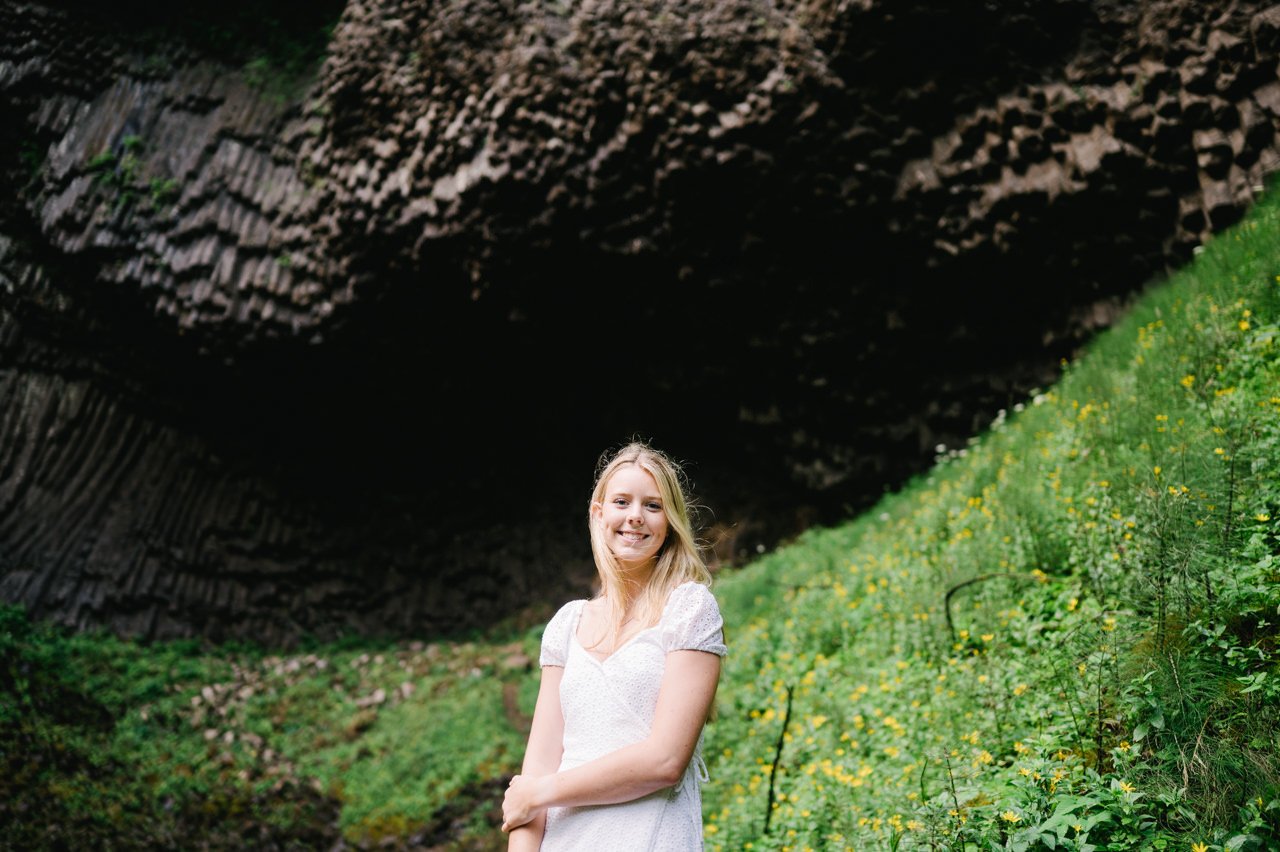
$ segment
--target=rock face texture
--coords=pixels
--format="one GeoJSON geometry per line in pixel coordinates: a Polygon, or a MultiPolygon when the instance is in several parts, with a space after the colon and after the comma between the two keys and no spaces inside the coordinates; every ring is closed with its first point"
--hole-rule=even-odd
{"type": "Polygon", "coordinates": [[[863,506],[1053,375],[1055,363],[1116,314],[1130,294],[1190,257],[1196,245],[1237,220],[1280,160],[1280,6],[1243,2],[753,2],[355,1],[319,9],[337,23],[310,76],[284,75],[268,56],[215,50],[188,31],[143,37],[134,25],[163,7],[134,1],[123,18],[88,4],[0,3],[0,597],[72,624],[156,637],[197,634],[278,642],[344,631],[426,633],[464,629],[584,590],[591,580],[583,510],[597,453],[637,432],[684,459],[709,511],[707,541],[725,562],[863,506]]]}

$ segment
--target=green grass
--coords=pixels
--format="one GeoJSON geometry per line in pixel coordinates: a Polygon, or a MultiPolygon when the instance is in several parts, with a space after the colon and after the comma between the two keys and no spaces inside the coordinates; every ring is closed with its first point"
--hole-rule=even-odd
{"type": "MultiPolygon", "coordinates": [[[[1280,194],[1271,191],[1239,226],[1215,239],[1187,269],[1149,292],[1048,387],[872,510],[836,529],[813,529],[785,548],[717,579],[731,647],[707,739],[711,781],[704,789],[709,849],[1262,850],[1280,845],[1280,685],[1277,668],[1280,546],[1280,194]]],[[[196,836],[213,846],[234,846],[246,831],[304,849],[338,833],[355,845],[415,837],[459,849],[502,848],[493,820],[503,778],[517,767],[536,690],[539,631],[500,626],[486,637],[429,644],[356,640],[284,655],[253,648],[201,649],[195,642],[145,646],[94,634],[71,635],[0,609],[1,818],[18,846],[177,844],[196,836]]]]}
{"type": "Polygon", "coordinates": [[[1280,460],[1280,206],[1272,194],[1239,227],[1215,240],[1190,268],[1148,293],[1122,323],[1099,338],[1059,381],[908,487],[843,528],[815,532],[724,581],[719,590],[729,621],[739,623],[722,687],[720,715],[708,737],[718,753],[705,796],[712,849],[1101,849],[1274,848],[1280,841],[1277,657],[1280,460]]]}

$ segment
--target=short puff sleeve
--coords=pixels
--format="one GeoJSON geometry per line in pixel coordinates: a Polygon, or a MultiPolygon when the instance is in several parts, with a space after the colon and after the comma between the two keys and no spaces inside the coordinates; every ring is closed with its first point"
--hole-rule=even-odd
{"type": "Polygon", "coordinates": [[[566,661],[571,630],[575,622],[574,616],[576,609],[584,601],[572,601],[562,606],[548,623],[542,635],[540,657],[540,666],[564,666],[566,661]]]}
{"type": "Polygon", "coordinates": [[[723,620],[715,597],[705,585],[695,582],[688,582],[679,586],[671,592],[662,617],[662,638],[666,653],[679,650],[700,650],[723,656],[727,651],[723,635],[723,620]]]}

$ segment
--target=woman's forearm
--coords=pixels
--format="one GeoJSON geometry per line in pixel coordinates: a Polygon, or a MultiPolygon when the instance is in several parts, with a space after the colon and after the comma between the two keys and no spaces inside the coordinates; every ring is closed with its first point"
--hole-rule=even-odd
{"type": "MultiPolygon", "coordinates": [[[[681,650],[669,652],[651,731],[646,738],[571,769],[516,776],[508,787],[503,806],[503,830],[507,831],[530,822],[548,808],[615,804],[632,801],[678,782],[688,767],[713,700],[719,672],[719,657],[712,653],[693,650],[681,650]]],[[[534,764],[526,759],[526,769],[533,769],[534,764]]]]}
{"type": "Polygon", "coordinates": [[[508,836],[508,852],[539,852],[544,833],[546,816],[544,810],[528,823],[511,830],[508,836]]]}
{"type": "Polygon", "coordinates": [[[534,796],[540,807],[570,807],[580,805],[610,805],[631,801],[677,783],[688,768],[716,692],[719,670],[719,656],[701,651],[674,651],[668,655],[652,731],[642,741],[621,748],[580,766],[538,779],[534,796]]]}
{"type": "Polygon", "coordinates": [[[532,796],[537,807],[545,807],[612,804],[631,801],[677,783],[688,767],[713,700],[720,667],[719,656],[691,649],[669,653],[666,659],[666,669],[651,732],[643,741],[624,747],[574,768],[538,778],[532,796]]]}
{"type": "MultiPolygon", "coordinates": [[[[535,744],[542,743],[544,747],[532,747],[527,750],[521,771],[523,775],[534,777],[548,776],[555,773],[560,763],[561,749],[557,743],[553,749],[545,740],[535,740],[535,744]]],[[[511,831],[509,837],[508,852],[538,852],[544,834],[546,813],[543,809],[529,822],[511,831]]]]}
{"type": "Polygon", "coordinates": [[[622,748],[580,766],[540,777],[536,799],[538,808],[612,804],[631,801],[677,783],[687,767],[688,760],[668,749],[664,749],[648,740],[622,748]]]}
{"type": "MultiPolygon", "coordinates": [[[[529,822],[512,830],[509,835],[508,852],[539,852],[545,828],[546,813],[543,809],[529,822]]],[[[559,756],[548,751],[540,752],[531,748],[527,753],[522,769],[523,774],[536,777],[547,776],[556,772],[559,762],[559,756]]]]}
{"type": "MultiPolygon", "coordinates": [[[[521,770],[522,776],[539,777],[555,773],[559,767],[563,752],[563,717],[558,697],[563,668],[558,666],[544,666],[528,743],[521,770]]],[[[504,800],[504,818],[503,831],[510,831],[508,852],[537,852],[541,845],[545,828],[545,810],[527,814],[528,822],[508,824],[506,803],[511,791],[511,786],[504,800]]],[[[517,776],[511,782],[514,786],[521,776],[517,776]]]]}

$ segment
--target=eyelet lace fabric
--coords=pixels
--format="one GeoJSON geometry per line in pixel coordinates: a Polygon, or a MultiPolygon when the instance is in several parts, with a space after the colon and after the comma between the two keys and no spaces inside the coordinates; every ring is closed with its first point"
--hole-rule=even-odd
{"type": "MultiPolygon", "coordinates": [[[[644,740],[651,731],[667,653],[679,650],[700,650],[724,656],[723,623],[715,598],[705,585],[689,581],[671,591],[659,622],[633,636],[602,662],[583,649],[576,635],[585,599],[566,603],[549,622],[542,639],[541,664],[564,666],[559,699],[564,719],[563,754],[560,770],[570,769],[631,744],[644,740]]],[[[703,849],[700,783],[707,780],[700,736],[692,759],[679,784],[623,804],[548,809],[542,849],[546,852],[647,852],[651,850],[678,852],[703,849]]]]}

